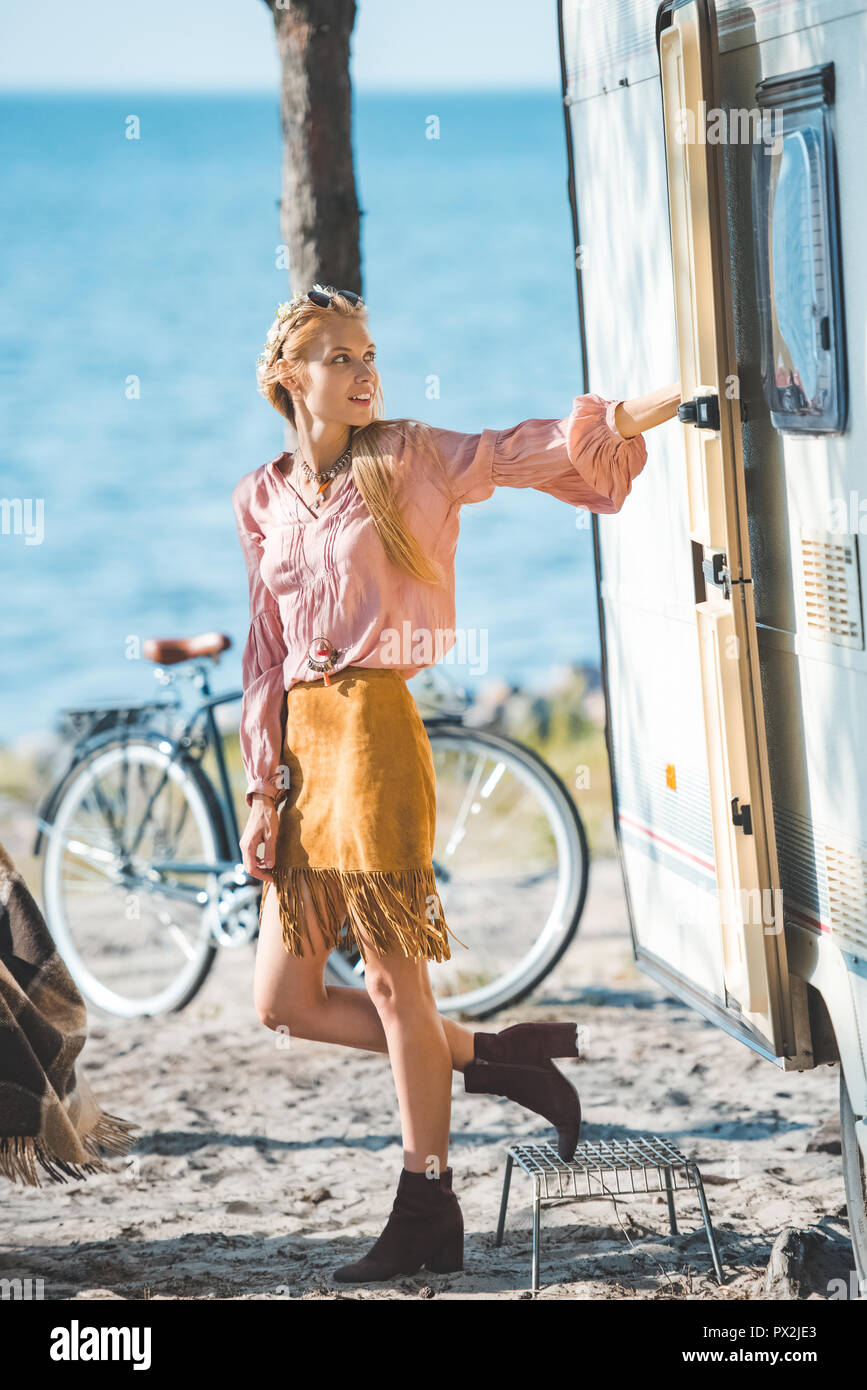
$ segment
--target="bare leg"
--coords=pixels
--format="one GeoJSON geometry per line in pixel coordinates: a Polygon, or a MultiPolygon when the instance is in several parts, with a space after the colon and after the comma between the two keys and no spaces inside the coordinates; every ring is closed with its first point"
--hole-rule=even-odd
{"type": "Polygon", "coordinates": [[[404,1167],[414,1172],[430,1171],[435,1159],[434,1176],[447,1167],[450,1122],[452,1058],[449,1043],[432,993],[426,961],[408,959],[400,950],[379,957],[365,941],[365,985],[383,1025],[400,1109],[404,1167]]]}
{"type": "MultiPolygon", "coordinates": [[[[329,952],[323,940],[307,890],[303,889],[313,949],[305,943],[303,957],[296,957],[286,951],[282,941],[276,892],[272,885],[267,885],[256,955],[254,991],[254,1004],[261,1021],[272,1030],[282,1026],[288,1028],[290,1036],[354,1047],[363,1050],[388,1053],[389,1047],[381,1017],[367,989],[323,985],[323,973],[329,952]]],[[[437,1013],[450,1050],[453,1068],[461,1073],[474,1056],[473,1031],[437,1013]]],[[[373,954],[366,949],[369,961],[373,954]]]]}

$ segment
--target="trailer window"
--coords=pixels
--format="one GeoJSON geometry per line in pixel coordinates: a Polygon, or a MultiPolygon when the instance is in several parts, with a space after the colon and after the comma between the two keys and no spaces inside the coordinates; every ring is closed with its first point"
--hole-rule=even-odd
{"type": "Polygon", "coordinates": [[[819,67],[767,79],[756,86],[756,99],[765,121],[765,138],[753,144],[751,170],[756,279],[761,334],[762,374],[765,397],[774,426],[780,431],[813,434],[842,432],[846,424],[847,399],[839,237],[838,193],[831,115],[834,93],[833,62],[819,67]]]}

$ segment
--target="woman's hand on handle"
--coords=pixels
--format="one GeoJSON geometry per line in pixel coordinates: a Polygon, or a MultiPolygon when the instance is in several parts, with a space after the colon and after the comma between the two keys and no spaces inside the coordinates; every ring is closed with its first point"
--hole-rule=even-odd
{"type": "Polygon", "coordinates": [[[262,793],[254,793],[252,807],[240,843],[243,866],[247,874],[266,882],[274,883],[273,872],[278,821],[277,807],[274,799],[262,793]],[[265,845],[262,858],[258,857],[259,845],[265,845]]]}
{"type": "Polygon", "coordinates": [[[681,385],[679,381],[643,396],[620,402],[615,412],[615,425],[624,438],[630,438],[658,425],[675,416],[681,400],[681,385]]]}

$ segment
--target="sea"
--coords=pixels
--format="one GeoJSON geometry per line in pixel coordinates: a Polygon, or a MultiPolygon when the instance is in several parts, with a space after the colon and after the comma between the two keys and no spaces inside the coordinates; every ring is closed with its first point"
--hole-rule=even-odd
{"type": "MultiPolygon", "coordinates": [[[[97,700],[148,698],[157,692],[152,666],[140,656],[140,639],[223,631],[233,640],[211,677],[213,689],[240,689],[240,660],[249,620],[247,584],[230,499],[236,481],[284,449],[282,419],[256,391],[255,364],[277,304],[291,295],[279,225],[282,147],[278,94],[36,93],[0,97],[0,173],[4,227],[0,244],[2,416],[0,423],[0,582],[3,596],[0,744],[12,744],[51,727],[58,708],[97,700]]],[[[582,382],[563,114],[558,92],[354,94],[352,139],[361,217],[363,283],[387,412],[466,432],[568,415],[574,394],[595,388],[582,382]]],[[[571,662],[599,664],[599,642],[591,531],[578,525],[574,508],[536,490],[500,487],[487,502],[464,506],[456,561],[457,629],[478,636],[465,663],[443,667],[472,694],[490,678],[541,691],[571,662]]]]}

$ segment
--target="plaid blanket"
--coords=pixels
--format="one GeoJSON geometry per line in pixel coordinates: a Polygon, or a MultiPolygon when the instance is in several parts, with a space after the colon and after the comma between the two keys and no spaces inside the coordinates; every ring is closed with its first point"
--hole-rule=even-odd
{"type": "Polygon", "coordinates": [[[0,1175],[41,1187],[39,1167],[58,1183],[106,1169],[99,1147],[125,1154],[133,1141],[130,1130],[138,1127],[100,1109],[75,1062],[86,1040],[86,1006],[57,950],[38,905],[0,843],[0,1175]]]}

